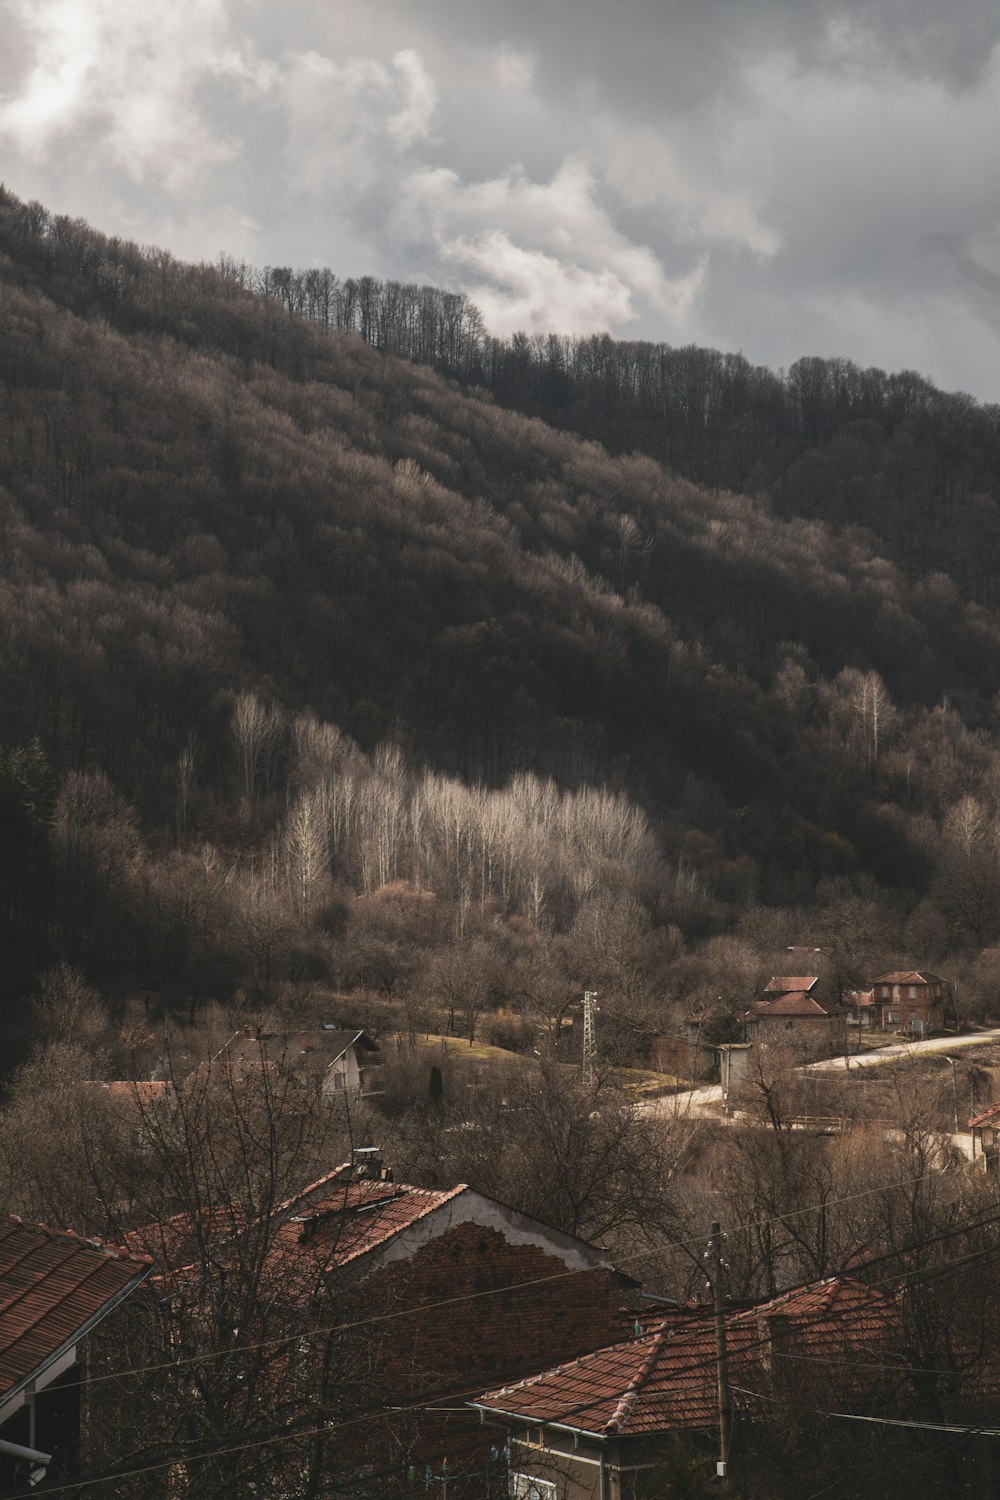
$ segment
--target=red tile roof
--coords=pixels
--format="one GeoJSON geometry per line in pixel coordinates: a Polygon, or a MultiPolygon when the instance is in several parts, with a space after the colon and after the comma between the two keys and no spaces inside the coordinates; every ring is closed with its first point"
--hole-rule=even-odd
{"type": "MultiPolygon", "coordinates": [[[[351,1166],[346,1163],[272,1208],[269,1217],[275,1220],[270,1259],[273,1274],[290,1278],[298,1270],[314,1285],[317,1270],[346,1265],[383,1246],[436,1209],[470,1190],[465,1183],[446,1191],[430,1191],[388,1181],[350,1178],[351,1166]]],[[[223,1205],[201,1210],[197,1215],[182,1213],[128,1234],[128,1246],[152,1255],[162,1269],[184,1271],[197,1261],[199,1245],[208,1238],[219,1254],[248,1227],[236,1207],[223,1205]]]]}
{"type": "Polygon", "coordinates": [[[244,1226],[244,1220],[238,1208],[231,1204],[204,1208],[194,1212],[184,1211],[168,1218],[125,1233],[125,1243],[129,1252],[151,1257],[159,1269],[179,1270],[192,1266],[199,1259],[199,1247],[210,1244],[214,1250],[220,1250],[228,1242],[234,1241],[244,1226]]]}
{"type": "Polygon", "coordinates": [[[486,1393],[473,1404],[491,1411],[542,1423],[551,1422],[593,1434],[634,1433],[712,1426],[716,1411],[714,1331],[710,1325],[704,1325],[672,1335],[665,1325],[648,1335],[600,1350],[515,1384],[486,1393]]]}
{"type": "MultiPolygon", "coordinates": [[[[237,1205],[223,1204],[201,1208],[196,1211],[183,1211],[164,1220],[152,1223],[127,1233],[125,1239],[128,1250],[152,1256],[159,1269],[182,1270],[192,1266],[198,1259],[200,1245],[211,1243],[213,1250],[220,1251],[246,1229],[246,1217],[237,1205]]],[[[340,1165],[284,1200],[274,1205],[266,1217],[279,1217],[299,1210],[304,1213],[317,1194],[326,1193],[350,1170],[350,1163],[340,1165]]]]}
{"type": "Polygon", "coordinates": [[[828,1346],[834,1333],[838,1343],[861,1344],[879,1336],[885,1336],[896,1328],[898,1317],[896,1306],[891,1298],[850,1277],[833,1277],[790,1290],[737,1316],[736,1322],[782,1315],[794,1321],[797,1344],[828,1346]]]}
{"type": "Polygon", "coordinates": [[[8,1397],[28,1380],[34,1377],[144,1279],[151,1269],[150,1261],[66,1231],[58,1232],[10,1218],[0,1221],[0,1398],[8,1397]]]}
{"type": "Polygon", "coordinates": [[[968,1128],[972,1129],[987,1126],[1000,1129],[1000,1103],[996,1103],[981,1113],[969,1119],[968,1128]]]}
{"type": "Polygon", "coordinates": [[[795,992],[809,992],[818,982],[818,976],[773,976],[764,987],[764,994],[785,994],[795,992]]]}
{"type": "Polygon", "coordinates": [[[937,976],[928,972],[912,971],[895,971],[877,976],[870,982],[874,984],[906,984],[921,985],[940,984],[944,982],[937,976]]]}
{"type": "Polygon", "coordinates": [[[384,1181],[347,1181],[329,1197],[311,1205],[275,1232],[275,1262],[290,1267],[298,1262],[315,1274],[316,1265],[326,1269],[354,1264],[364,1256],[380,1248],[431,1213],[470,1190],[465,1183],[445,1191],[432,1191],[384,1181]]]}
{"type": "MultiPolygon", "coordinates": [[[[648,1434],[673,1430],[710,1428],[717,1424],[716,1350],[714,1326],[706,1308],[706,1317],[684,1324],[669,1316],[655,1331],[626,1343],[614,1345],[514,1384],[484,1394],[472,1404],[491,1412],[543,1424],[552,1423],[600,1436],[648,1434]]],[[[727,1343],[733,1380],[759,1379],[765,1363],[782,1353],[821,1357],[823,1353],[849,1355],[861,1370],[865,1347],[883,1348],[898,1326],[898,1314],[891,1300],[858,1282],[842,1277],[800,1288],[746,1311],[727,1314],[727,1343]]],[[[838,1368],[837,1377],[841,1397],[853,1377],[838,1368]]]]}
{"type": "Polygon", "coordinates": [[[832,1003],[826,1004],[810,996],[803,991],[784,994],[772,1000],[754,1002],[747,1013],[749,1017],[788,1016],[827,1018],[843,1013],[844,1007],[832,1003]]]}

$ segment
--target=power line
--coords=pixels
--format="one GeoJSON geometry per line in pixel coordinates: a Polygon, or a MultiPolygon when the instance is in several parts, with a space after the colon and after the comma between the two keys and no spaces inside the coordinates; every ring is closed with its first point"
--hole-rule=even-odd
{"type": "MultiPolygon", "coordinates": [[[[965,1436],[979,1436],[1000,1437],[1000,1427],[975,1426],[951,1423],[939,1423],[907,1418],[897,1418],[827,1410],[816,1407],[807,1407],[811,1413],[829,1419],[855,1421],[875,1425],[907,1429],[933,1431],[965,1436]]],[[[739,1393],[770,1404],[785,1405],[781,1398],[734,1386],[739,1393]]]]}
{"type": "MultiPolygon", "coordinates": [[[[249,1344],[234,1344],[225,1349],[211,1351],[133,1370],[95,1375],[69,1384],[66,1388],[104,1383],[228,1358],[313,1338],[391,1322],[397,1319],[499,1294],[512,1288],[504,1287],[464,1293],[416,1308],[408,1308],[374,1315],[345,1324],[331,1324],[279,1335],[249,1344]]],[[[771,1223],[783,1223],[787,1217],[825,1210],[837,1204],[911,1185],[924,1177],[923,1172],[912,1178],[903,1179],[761,1219],[749,1220],[734,1226],[727,1233],[735,1234],[771,1223]]],[[[583,1274],[594,1268],[582,1267],[516,1284],[519,1289],[551,1283],[583,1274]]],[[[1000,1217],[1000,1213],[984,1220],[946,1231],[943,1235],[918,1241],[920,1246],[996,1222],[1000,1217]]],[[[850,1274],[916,1248],[908,1246],[851,1267],[850,1274]]],[[[675,1248],[703,1246],[706,1238],[702,1235],[685,1240],[671,1241],[675,1248]]],[[[900,1272],[891,1279],[897,1283],[912,1273],[900,1272]]]]}
{"type": "MultiPolygon", "coordinates": [[[[46,1492],[52,1494],[77,1492],[95,1485],[138,1477],[165,1469],[182,1462],[209,1461],[268,1446],[277,1446],[321,1435],[327,1435],[346,1430],[375,1415],[401,1415],[420,1411],[431,1412],[438,1410],[432,1403],[434,1399],[425,1392],[419,1400],[395,1407],[380,1406],[369,1408],[350,1417],[318,1426],[252,1440],[211,1450],[188,1453],[176,1452],[168,1458],[130,1470],[112,1472],[56,1486],[46,1486],[46,1492]]],[[[1000,1436],[1000,1429],[946,1424],[919,1423],[911,1420],[868,1417],[857,1414],[834,1412],[811,1408],[819,1415],[833,1419],[863,1420],[884,1425],[929,1429],[957,1435],[975,1435],[1000,1436]]],[[[714,1352],[677,1371],[677,1375],[694,1374],[711,1369],[717,1361],[714,1352]]],[[[451,1399],[469,1397],[479,1393],[481,1382],[474,1387],[457,1390],[449,1387],[438,1391],[437,1399],[451,1399]]],[[[733,1385],[732,1390],[755,1399],[782,1404],[777,1398],[733,1385]]],[[[102,1379],[127,1378],[161,1368],[172,1368],[183,1362],[173,1362],[169,1365],[97,1378],[102,1379]]],[[[699,1332],[704,1336],[703,1326],[700,1330],[678,1329],[671,1341],[682,1345],[685,1337],[692,1338],[699,1332]]],[[[766,1336],[760,1335],[740,1351],[741,1355],[752,1354],[767,1342],[766,1336]]],[[[675,1395],[702,1390],[701,1384],[673,1388],[675,1395]]],[[[484,1293],[467,1294],[444,1302],[471,1300],[479,1296],[493,1294],[491,1289],[484,1293]]],[[[953,1229],[948,1233],[956,1235],[982,1225],[964,1225],[953,1229]]],[[[361,1327],[382,1318],[361,1320],[345,1327],[361,1327]]],[[[569,1272],[550,1278],[537,1278],[538,1283],[581,1273],[569,1272]]],[[[384,1315],[386,1319],[407,1315],[411,1308],[398,1313],[384,1315]]],[[[24,1493],[9,1500],[30,1500],[30,1493],[24,1493]]],[[[826,1314],[817,1312],[811,1323],[822,1321],[826,1314]]],[[[739,1317],[747,1314],[737,1314],[728,1321],[731,1327],[739,1317]]],[[[250,1345],[245,1348],[251,1352],[256,1346],[250,1345]]],[[[586,1409],[582,1405],[572,1411],[586,1409]]],[[[335,1330],[315,1330],[316,1333],[335,1330]]],[[[294,1337],[307,1337],[302,1333],[294,1337]]],[[[921,1373],[913,1370],[904,1373],[921,1373]]],[[[863,1364],[859,1368],[869,1368],[863,1364]]]]}
{"type": "MultiPolygon", "coordinates": [[[[112,1470],[100,1475],[45,1487],[45,1495],[76,1492],[95,1485],[116,1482],[160,1471],[179,1463],[210,1461],[269,1446],[278,1447],[312,1437],[337,1433],[370,1420],[373,1416],[398,1415],[435,1410],[425,1392],[419,1400],[398,1406],[378,1406],[367,1408],[348,1417],[291,1432],[279,1433],[206,1451],[202,1450],[186,1453],[178,1451],[154,1463],[126,1470],[112,1470]]],[[[463,1389],[445,1388],[436,1393],[440,1399],[451,1399],[474,1395],[481,1389],[477,1386],[463,1389]]],[[[5,1500],[33,1500],[37,1492],[33,1490],[15,1495],[8,1495],[5,1500]]]]}

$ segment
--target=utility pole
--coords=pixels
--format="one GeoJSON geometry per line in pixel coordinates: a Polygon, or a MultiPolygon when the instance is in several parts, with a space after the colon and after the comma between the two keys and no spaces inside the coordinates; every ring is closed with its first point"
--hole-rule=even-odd
{"type": "Polygon", "coordinates": [[[957,1059],[947,1055],[946,1060],[950,1065],[951,1070],[954,1129],[955,1134],[959,1135],[959,1118],[958,1099],[956,1077],[956,1067],[957,1059]]]}
{"type": "Polygon", "coordinates": [[[594,1082],[596,1055],[596,1029],[595,1016],[598,1008],[596,1004],[597,994],[592,991],[584,991],[583,1020],[582,1077],[585,1086],[592,1087],[594,1082]]]}
{"type": "Polygon", "coordinates": [[[713,1295],[716,1344],[718,1403],[719,1423],[719,1456],[717,1464],[717,1475],[723,1482],[727,1479],[732,1413],[725,1320],[725,1303],[723,1279],[722,1236],[720,1223],[712,1222],[709,1256],[711,1261],[711,1286],[713,1295]]]}

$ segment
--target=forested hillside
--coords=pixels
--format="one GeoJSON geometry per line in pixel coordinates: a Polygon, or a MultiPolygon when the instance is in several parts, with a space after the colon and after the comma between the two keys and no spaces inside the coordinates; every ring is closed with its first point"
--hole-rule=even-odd
{"type": "Polygon", "coordinates": [[[453,993],[470,1012],[539,1007],[589,981],[608,983],[628,1008],[664,1012],[694,994],[746,982],[771,948],[829,932],[844,943],[843,974],[881,957],[942,964],[995,941],[1000,921],[1000,747],[996,738],[1000,624],[992,606],[996,415],[903,376],[873,382],[849,369],[809,405],[805,364],[793,384],[698,350],[648,356],[658,375],[644,398],[631,355],[606,401],[597,401],[582,346],[492,346],[461,299],[410,299],[440,344],[442,306],[495,357],[492,371],[438,359],[470,379],[492,379],[505,405],[438,372],[389,353],[327,278],[327,314],[298,277],[256,289],[246,268],[189,266],[3,195],[0,205],[0,813],[5,849],[0,875],[5,1001],[18,1015],[38,971],[65,957],[112,992],[183,1005],[310,979],[403,1000],[453,993]],[[506,407],[516,401],[619,446],[651,449],[624,456],[506,407]],[[661,418],[666,378],[688,390],[683,442],[661,418]],[[697,487],[679,468],[710,484],[745,484],[753,495],[697,487]],[[798,435],[786,430],[794,391],[798,435]]]}
{"type": "Polygon", "coordinates": [[[966,394],[942,392],[920,374],[859,367],[846,358],[801,358],[785,373],[753,365],[743,356],[702,348],[613,340],[606,334],[580,338],[518,334],[504,340],[487,335],[477,308],[460,294],[366,277],[341,281],[328,269],[255,268],[223,259],[222,273],[328,330],[354,330],[375,347],[432,366],[464,383],[488,387],[504,404],[621,451],[643,451],[699,484],[770,496],[778,514],[808,516],[871,530],[878,550],[915,576],[947,570],[970,597],[996,603],[1000,560],[997,537],[1000,494],[1000,405],[980,406],[966,394]]]}

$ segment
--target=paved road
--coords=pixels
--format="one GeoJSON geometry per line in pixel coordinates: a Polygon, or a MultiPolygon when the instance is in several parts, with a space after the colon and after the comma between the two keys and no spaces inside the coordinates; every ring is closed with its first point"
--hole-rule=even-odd
{"type": "Polygon", "coordinates": [[[936,1038],[915,1042],[896,1044],[872,1051],[832,1058],[806,1065],[802,1070],[821,1072],[872,1066],[896,1060],[902,1057],[926,1054],[947,1055],[957,1050],[1000,1042],[1000,1027],[995,1029],[948,1038],[936,1038]]]}
{"type": "MultiPolygon", "coordinates": [[[[895,1044],[863,1053],[840,1056],[804,1065],[797,1071],[810,1072],[852,1071],[856,1068],[874,1066],[917,1055],[949,1055],[959,1050],[1000,1042],[1000,1028],[948,1038],[936,1038],[915,1042],[895,1044]]],[[[642,1107],[653,1114],[672,1118],[678,1116],[696,1117],[707,1114],[717,1117],[723,1098],[722,1085],[706,1085],[701,1087],[647,1101],[642,1107]]]]}

